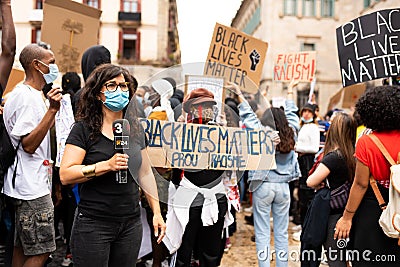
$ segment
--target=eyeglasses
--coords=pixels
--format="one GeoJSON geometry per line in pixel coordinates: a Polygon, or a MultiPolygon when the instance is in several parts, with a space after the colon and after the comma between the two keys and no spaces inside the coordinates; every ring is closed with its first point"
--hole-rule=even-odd
{"type": "Polygon", "coordinates": [[[117,84],[118,83],[112,82],[110,82],[103,85],[106,87],[107,91],[111,92],[115,92],[116,91],[118,87],[124,92],[129,91],[130,88],[129,87],[130,83],[129,82],[125,82],[117,84]]]}

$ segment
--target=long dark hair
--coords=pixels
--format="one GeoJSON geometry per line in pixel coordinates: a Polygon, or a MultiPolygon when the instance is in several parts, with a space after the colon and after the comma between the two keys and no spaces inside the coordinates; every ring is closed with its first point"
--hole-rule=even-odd
{"type": "Polygon", "coordinates": [[[274,128],[279,132],[280,142],[275,149],[281,153],[288,153],[294,149],[295,144],[294,135],[294,131],[289,125],[283,110],[279,108],[272,107],[272,108],[266,110],[263,115],[260,121],[261,121],[262,125],[267,126],[274,128]],[[272,113],[273,117],[273,121],[272,121],[270,113],[272,113]]]}
{"type": "MultiPolygon", "coordinates": [[[[81,94],[75,121],[83,121],[89,127],[90,135],[90,139],[100,135],[104,116],[102,109],[103,104],[99,97],[102,88],[104,83],[122,74],[127,82],[130,84],[129,96],[130,101],[137,87],[137,83],[135,79],[125,68],[111,64],[102,64],[95,69],[90,75],[86,81],[81,94]]],[[[131,129],[137,127],[138,123],[135,115],[134,120],[130,121],[131,125],[131,129]]],[[[123,109],[125,114],[129,105],[123,109]]]]}
{"type": "Polygon", "coordinates": [[[355,173],[355,160],[353,154],[354,154],[356,137],[356,131],[357,127],[356,120],[351,116],[347,114],[342,112],[337,112],[329,128],[326,136],[326,140],[324,150],[325,155],[332,151],[338,150],[339,152],[344,158],[349,169],[350,182],[353,178],[355,173]]]}

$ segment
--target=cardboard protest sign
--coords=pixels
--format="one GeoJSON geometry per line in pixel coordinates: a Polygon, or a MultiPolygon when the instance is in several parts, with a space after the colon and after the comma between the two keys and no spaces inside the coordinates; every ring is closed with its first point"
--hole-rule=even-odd
{"type": "Polygon", "coordinates": [[[354,107],[356,103],[360,97],[364,92],[366,88],[366,84],[364,83],[360,84],[355,84],[351,86],[344,88],[344,93],[343,97],[342,108],[349,108],[354,107]]]}
{"type": "Polygon", "coordinates": [[[355,106],[356,103],[360,97],[364,92],[366,88],[366,83],[361,83],[363,84],[356,84],[343,88],[342,88],[332,96],[331,97],[328,106],[328,110],[330,110],[334,108],[334,107],[345,108],[350,109],[350,108],[355,106]]]}
{"type": "Polygon", "coordinates": [[[259,85],[268,46],[268,43],[264,42],[235,29],[216,23],[208,55],[204,68],[204,75],[220,77],[225,77],[225,79],[238,85],[245,91],[252,93],[256,93],[259,85]]]}
{"type": "Polygon", "coordinates": [[[396,76],[400,75],[400,8],[382,10],[368,14],[348,22],[336,29],[337,42],[340,65],[343,87],[358,83],[391,76],[396,76]]]}
{"type": "Polygon", "coordinates": [[[191,124],[165,121],[141,119],[141,123],[144,129],[148,143],[147,149],[151,163],[153,167],[192,169],[265,170],[276,168],[275,157],[275,148],[270,137],[270,133],[263,130],[248,130],[240,128],[230,127],[224,127],[213,125],[191,124]]]}
{"type": "Polygon", "coordinates": [[[220,116],[223,112],[223,105],[225,101],[224,79],[225,78],[211,77],[213,76],[190,75],[185,75],[185,89],[184,96],[188,95],[191,91],[198,88],[202,88],[206,89],[214,94],[214,98],[217,103],[216,105],[218,109],[216,115],[215,121],[220,123],[220,116]]]}
{"type": "Polygon", "coordinates": [[[49,43],[54,54],[59,68],[61,72],[75,71],[81,73],[80,65],[82,54],[85,50],[91,46],[98,44],[98,35],[100,24],[100,20],[101,10],[96,9],[83,4],[68,0],[61,1],[57,0],[46,0],[44,3],[43,14],[42,33],[41,37],[42,41],[49,43]]]}
{"type": "Polygon", "coordinates": [[[331,110],[332,109],[339,104],[342,98],[343,92],[344,89],[342,87],[340,90],[335,93],[335,94],[331,96],[329,102],[327,110],[331,110]]]}
{"type": "Polygon", "coordinates": [[[286,99],[285,97],[272,97],[272,106],[277,108],[284,107],[285,107],[285,103],[286,99]]]}
{"type": "Polygon", "coordinates": [[[302,82],[311,82],[315,76],[316,66],[316,51],[305,51],[297,53],[278,54],[274,63],[274,80],[278,81],[289,82],[293,79],[302,82]]]}
{"type": "Polygon", "coordinates": [[[7,84],[6,88],[3,94],[4,95],[13,90],[15,86],[21,82],[25,79],[25,72],[22,70],[14,68],[12,68],[7,84]]]}

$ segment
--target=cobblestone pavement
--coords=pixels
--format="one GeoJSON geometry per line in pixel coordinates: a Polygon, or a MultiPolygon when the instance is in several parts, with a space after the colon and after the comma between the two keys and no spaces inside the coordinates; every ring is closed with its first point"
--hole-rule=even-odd
{"type": "MultiPolygon", "coordinates": [[[[231,238],[232,247],[229,249],[228,253],[225,253],[221,263],[221,267],[231,267],[258,266],[257,259],[255,243],[251,241],[251,237],[254,233],[254,227],[245,223],[244,216],[247,214],[243,213],[236,213],[237,223],[237,231],[231,238]]],[[[299,253],[300,249],[300,242],[293,241],[291,237],[293,233],[289,230],[289,252],[291,253],[291,258],[288,265],[290,267],[300,267],[300,262],[293,261],[299,253]]],[[[295,225],[291,223],[289,223],[289,229],[295,225]]],[[[274,260],[271,261],[271,266],[275,266],[274,260]]],[[[271,247],[273,247],[273,240],[271,240],[271,247]]],[[[272,232],[271,234],[271,239],[273,239],[272,232]]]]}
{"type": "MultiPolygon", "coordinates": [[[[221,267],[244,267],[257,266],[257,259],[255,243],[250,240],[254,230],[253,226],[246,224],[244,219],[245,213],[241,212],[236,214],[237,220],[237,231],[231,238],[232,246],[228,252],[224,254],[221,265],[221,267]]],[[[291,237],[293,233],[289,230],[289,243],[290,260],[288,266],[291,267],[300,267],[300,262],[294,260],[299,253],[300,247],[300,242],[293,241],[291,237]]],[[[53,261],[46,266],[50,267],[59,267],[65,255],[65,246],[60,239],[57,243],[57,249],[55,253],[53,253],[53,261]]],[[[274,260],[271,261],[271,266],[275,266],[274,260]]],[[[289,229],[293,226],[291,222],[289,225],[289,229]]],[[[273,247],[273,240],[271,240],[271,247],[273,247]]],[[[62,228],[61,224],[59,228],[62,228]]],[[[271,237],[273,239],[272,234],[271,237]]]]}

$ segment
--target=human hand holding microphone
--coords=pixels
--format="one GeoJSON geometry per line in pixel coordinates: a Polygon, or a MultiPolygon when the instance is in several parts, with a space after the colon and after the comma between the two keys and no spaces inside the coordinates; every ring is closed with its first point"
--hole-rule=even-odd
{"type": "Polygon", "coordinates": [[[126,154],[124,154],[124,149],[129,149],[129,145],[130,125],[128,120],[124,119],[118,119],[113,122],[114,146],[116,153],[109,161],[110,166],[113,171],[117,171],[116,178],[116,182],[121,183],[127,183],[128,179],[128,160],[129,156],[126,154]]]}

